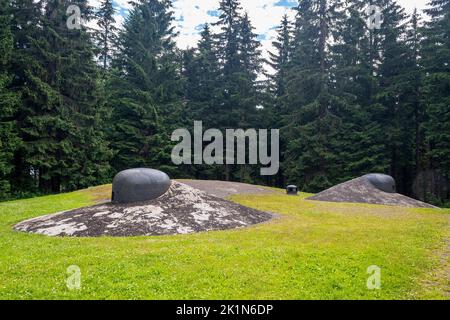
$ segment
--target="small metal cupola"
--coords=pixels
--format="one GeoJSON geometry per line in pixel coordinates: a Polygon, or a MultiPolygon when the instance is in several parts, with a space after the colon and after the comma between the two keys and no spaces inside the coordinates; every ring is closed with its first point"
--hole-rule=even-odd
{"type": "Polygon", "coordinates": [[[294,185],[288,185],[286,188],[288,196],[289,195],[294,195],[294,196],[298,195],[298,187],[294,185]]]}

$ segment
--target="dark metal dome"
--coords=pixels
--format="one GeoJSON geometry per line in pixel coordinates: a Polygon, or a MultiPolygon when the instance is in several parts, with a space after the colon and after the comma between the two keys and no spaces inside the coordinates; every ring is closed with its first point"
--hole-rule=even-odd
{"type": "Polygon", "coordinates": [[[370,183],[378,189],[385,192],[390,193],[396,193],[396,183],[393,177],[383,174],[367,174],[369,175],[365,175],[365,176],[370,183]]]}
{"type": "Polygon", "coordinates": [[[152,200],[157,198],[167,192],[171,184],[171,180],[167,174],[158,170],[142,168],[138,168],[136,169],[131,169],[120,172],[116,175],[113,181],[112,192],[112,201],[120,203],[128,203],[152,200]]]}
{"type": "Polygon", "coordinates": [[[298,187],[294,185],[288,185],[286,188],[287,194],[290,195],[298,195],[298,187]]]}

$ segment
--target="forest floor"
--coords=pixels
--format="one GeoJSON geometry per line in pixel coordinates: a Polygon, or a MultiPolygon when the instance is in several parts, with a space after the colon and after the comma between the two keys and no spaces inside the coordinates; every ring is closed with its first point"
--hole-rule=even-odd
{"type": "Polygon", "coordinates": [[[92,205],[109,198],[112,187],[108,185],[70,193],[0,203],[0,299],[416,299],[450,299],[449,258],[450,210],[408,208],[377,205],[321,202],[304,200],[311,195],[302,193],[299,197],[286,196],[282,190],[258,194],[229,194],[229,200],[258,210],[277,213],[279,217],[266,223],[242,229],[208,232],[184,235],[137,237],[63,238],[23,233],[12,229],[13,225],[23,220],[43,215],[92,205]],[[370,275],[366,272],[370,266],[378,266],[381,271],[381,289],[369,290],[366,285],[370,275]],[[75,265],[80,268],[81,289],[68,289],[67,282],[72,276],[67,267],[75,265]]]}

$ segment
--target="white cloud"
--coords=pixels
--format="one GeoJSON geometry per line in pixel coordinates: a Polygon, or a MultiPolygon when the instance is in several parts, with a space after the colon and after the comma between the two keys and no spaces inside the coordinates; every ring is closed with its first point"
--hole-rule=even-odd
{"type": "Polygon", "coordinates": [[[130,4],[130,0],[114,0],[115,4],[119,7],[123,9],[131,9],[132,5],[130,4]]]}
{"type": "Polygon", "coordinates": [[[218,2],[209,0],[176,0],[173,5],[173,9],[175,14],[177,30],[180,33],[177,39],[177,43],[179,47],[184,49],[190,47],[195,47],[200,37],[199,34],[199,25],[206,23],[212,23],[216,21],[216,17],[214,17],[207,13],[218,8],[218,2]]]}
{"type": "Polygon", "coordinates": [[[119,14],[115,14],[114,16],[115,22],[115,27],[119,29],[121,28],[125,20],[125,17],[124,16],[119,14]]]}
{"type": "Polygon", "coordinates": [[[398,3],[404,7],[406,9],[407,13],[412,13],[416,7],[419,10],[421,10],[427,7],[427,2],[428,4],[429,0],[413,0],[415,1],[407,0],[399,0],[398,3]]]}
{"type": "Polygon", "coordinates": [[[88,0],[88,4],[93,7],[96,8],[100,6],[100,0],[88,0]]]}
{"type": "MultiPolygon", "coordinates": [[[[197,43],[200,37],[201,26],[205,23],[213,23],[218,20],[211,13],[219,8],[219,0],[175,0],[173,3],[173,10],[175,14],[176,22],[176,27],[179,34],[176,40],[179,47],[184,49],[190,47],[194,47],[197,43]]],[[[276,5],[280,3],[292,3],[294,0],[241,0],[241,4],[243,8],[249,15],[256,33],[263,36],[261,40],[264,56],[268,57],[268,51],[273,49],[271,43],[276,36],[276,32],[273,28],[280,23],[282,17],[286,12],[292,19],[295,13],[286,6],[276,5]]],[[[411,13],[416,6],[420,10],[424,9],[428,0],[398,0],[401,5],[405,7],[407,12],[411,13]]],[[[113,0],[120,8],[127,9],[131,7],[127,0],[113,0]]],[[[123,22],[123,18],[117,18],[118,24],[123,22]]],[[[95,2],[99,0],[89,0],[95,2]]]]}

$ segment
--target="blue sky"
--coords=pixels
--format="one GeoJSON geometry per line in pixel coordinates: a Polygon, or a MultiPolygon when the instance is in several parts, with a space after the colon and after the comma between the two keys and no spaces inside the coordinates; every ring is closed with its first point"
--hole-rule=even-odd
{"type": "MultiPolygon", "coordinates": [[[[205,22],[212,23],[217,20],[219,0],[174,0],[173,3],[176,20],[176,27],[180,34],[176,40],[179,47],[184,49],[190,47],[194,47],[197,43],[202,26],[205,22]]],[[[266,57],[267,51],[272,49],[271,43],[276,35],[275,27],[279,24],[284,13],[293,16],[292,7],[297,5],[297,0],[241,0],[242,7],[249,15],[261,42],[263,46],[263,52],[266,57]]],[[[415,7],[422,9],[426,7],[426,3],[430,0],[398,0],[398,2],[406,8],[407,12],[411,12],[415,7]]],[[[114,0],[116,7],[119,11],[117,17],[118,25],[122,22],[127,10],[130,6],[127,0],[114,0]]],[[[98,2],[98,0],[91,0],[94,7],[98,2]]]]}

